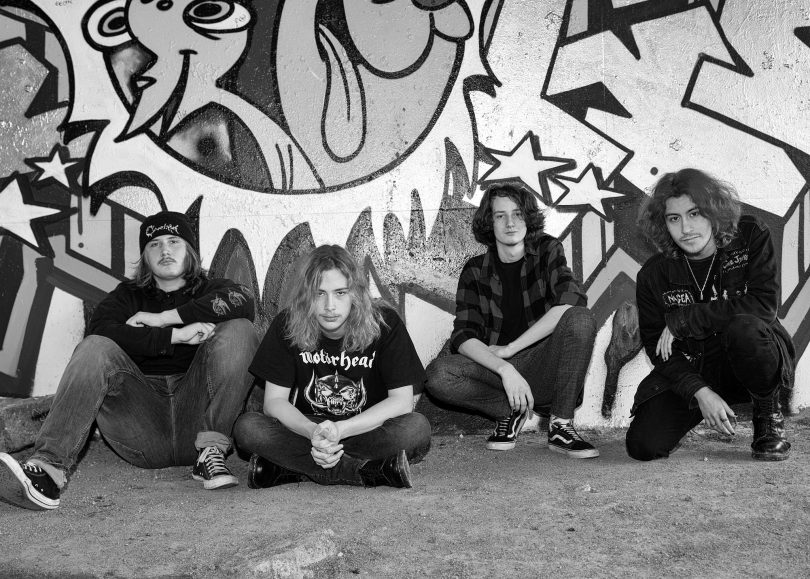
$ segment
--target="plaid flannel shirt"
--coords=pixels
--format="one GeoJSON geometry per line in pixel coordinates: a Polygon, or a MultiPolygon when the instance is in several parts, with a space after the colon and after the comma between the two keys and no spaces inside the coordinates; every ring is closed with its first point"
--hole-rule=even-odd
{"type": "MultiPolygon", "coordinates": [[[[501,306],[503,295],[503,287],[495,266],[496,260],[495,249],[484,254],[473,257],[465,265],[460,276],[456,297],[456,314],[450,346],[453,353],[457,352],[460,345],[469,339],[476,338],[488,345],[497,344],[503,325],[503,316],[501,306]]],[[[524,312],[529,327],[555,305],[587,306],[587,298],[567,264],[562,244],[553,236],[542,234],[534,247],[526,246],[525,257],[521,270],[521,281],[524,312]]]]}

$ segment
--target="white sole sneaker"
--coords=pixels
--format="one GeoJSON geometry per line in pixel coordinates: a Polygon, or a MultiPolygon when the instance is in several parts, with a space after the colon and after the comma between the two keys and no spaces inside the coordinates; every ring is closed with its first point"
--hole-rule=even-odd
{"type": "Polygon", "coordinates": [[[60,503],[59,499],[51,499],[45,496],[36,489],[26,475],[18,462],[6,453],[0,453],[0,500],[24,508],[32,510],[49,510],[56,509],[60,503]]]}

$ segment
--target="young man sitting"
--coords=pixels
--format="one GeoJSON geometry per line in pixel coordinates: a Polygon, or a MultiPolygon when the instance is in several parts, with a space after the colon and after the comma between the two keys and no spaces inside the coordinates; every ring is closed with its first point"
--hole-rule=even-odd
{"type": "Polygon", "coordinates": [[[412,412],[414,392],[421,392],[425,373],[408,333],[395,311],[371,299],[364,273],[345,249],[335,245],[317,247],[304,261],[302,275],[296,280],[290,306],[274,318],[249,370],[266,383],[263,413],[248,413],[238,419],[234,432],[238,447],[253,454],[249,466],[248,483],[251,488],[263,488],[308,479],[320,484],[412,487],[409,461],[421,460],[430,447],[430,426],[423,415],[412,412]]]}
{"type": "Polygon", "coordinates": [[[192,228],[183,213],[162,212],[145,219],[140,230],[141,255],[134,279],[122,283],[98,305],[89,324],[88,335],[76,348],[64,372],[49,413],[37,437],[32,456],[20,464],[6,453],[0,453],[0,500],[32,510],[54,509],[60,505],[60,494],[95,423],[117,455],[142,469],[194,464],[191,475],[207,489],[225,488],[239,483],[225,465],[233,424],[241,411],[252,380],[245,369],[259,342],[252,324],[254,301],[247,289],[226,279],[209,279],[202,268],[192,228]]]}

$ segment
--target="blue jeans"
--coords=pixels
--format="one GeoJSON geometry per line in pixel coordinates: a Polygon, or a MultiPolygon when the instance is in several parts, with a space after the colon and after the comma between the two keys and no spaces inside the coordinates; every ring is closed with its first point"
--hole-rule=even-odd
{"type": "Polygon", "coordinates": [[[199,347],[186,374],[163,376],[144,375],[128,355],[113,340],[95,335],[88,336],[76,348],[64,372],[49,413],[37,437],[31,461],[45,469],[60,487],[64,486],[95,421],[105,439],[121,458],[142,469],[194,464],[199,448],[215,445],[225,452],[231,447],[230,436],[235,421],[242,409],[253,379],[246,371],[258,345],[258,338],[251,322],[245,319],[236,319],[217,324],[213,337],[199,347]]]}
{"type": "MultiPolygon", "coordinates": [[[[426,455],[430,447],[431,429],[427,420],[422,414],[410,413],[389,419],[376,429],[342,440],[344,454],[334,468],[325,469],[315,463],[310,453],[312,447],[310,440],[291,431],[276,419],[256,412],[241,415],[234,428],[235,444],[242,450],[256,454],[279,466],[306,476],[316,483],[326,485],[339,484],[362,485],[359,469],[366,461],[384,458],[405,450],[410,462],[418,462],[426,455]]],[[[322,422],[326,417],[307,415],[310,420],[317,423],[322,422]]]]}
{"type": "MultiPolygon", "coordinates": [[[[536,408],[550,405],[552,415],[566,419],[573,418],[575,409],[581,402],[585,379],[596,337],[596,324],[592,313],[584,307],[571,307],[565,311],[552,334],[534,345],[521,351],[508,360],[529,384],[536,408]]],[[[509,417],[511,409],[499,375],[461,354],[437,357],[427,368],[427,392],[442,402],[481,413],[495,419],[509,417]]]]}

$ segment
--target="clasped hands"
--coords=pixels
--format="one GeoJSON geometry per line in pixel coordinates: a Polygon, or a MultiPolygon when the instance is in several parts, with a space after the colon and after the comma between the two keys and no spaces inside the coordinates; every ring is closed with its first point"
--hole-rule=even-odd
{"type": "Polygon", "coordinates": [[[340,430],[335,422],[326,420],[316,426],[311,436],[311,455],[315,463],[325,469],[333,468],[337,464],[344,453],[343,446],[340,442],[341,438],[340,430]]]}

